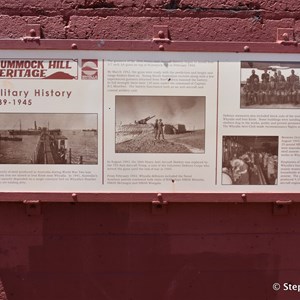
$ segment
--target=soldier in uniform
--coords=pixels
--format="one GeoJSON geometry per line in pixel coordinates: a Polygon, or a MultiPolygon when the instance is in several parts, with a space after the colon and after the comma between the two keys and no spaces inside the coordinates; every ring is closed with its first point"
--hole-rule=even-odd
{"type": "Polygon", "coordinates": [[[268,104],[268,99],[267,101],[268,95],[268,83],[266,78],[263,78],[262,83],[260,85],[260,102],[261,106],[263,104],[268,104]]]}
{"type": "Polygon", "coordinates": [[[265,78],[266,82],[269,82],[270,76],[267,69],[265,69],[263,75],[262,73],[261,77],[262,82],[265,78]]]}
{"type": "Polygon", "coordinates": [[[159,118],[158,125],[158,140],[160,140],[160,136],[162,136],[163,141],[165,139],[164,136],[164,131],[163,133],[164,129],[164,125],[161,118],[160,120],[159,118]]]}
{"type": "Polygon", "coordinates": [[[154,139],[157,140],[158,134],[158,120],[157,118],[154,124],[154,139]]]}
{"type": "Polygon", "coordinates": [[[243,88],[243,92],[245,97],[245,105],[247,106],[251,104],[252,104],[252,86],[250,82],[250,81],[249,77],[246,82],[246,83],[243,88]]]}
{"type": "Polygon", "coordinates": [[[288,89],[288,94],[289,102],[292,103],[297,104],[298,100],[299,82],[299,76],[295,75],[295,71],[293,70],[291,70],[291,75],[287,77],[288,89]]]}
{"type": "Polygon", "coordinates": [[[260,93],[260,86],[258,78],[255,78],[253,83],[252,85],[253,101],[254,104],[258,104],[259,103],[260,93]]]}
{"type": "Polygon", "coordinates": [[[257,78],[258,83],[259,81],[259,77],[255,72],[255,70],[252,70],[252,73],[250,77],[249,76],[250,82],[252,85],[257,78]]]}
{"type": "Polygon", "coordinates": [[[277,92],[277,103],[285,103],[286,101],[286,95],[287,97],[286,88],[286,83],[283,75],[280,74],[280,71],[278,71],[278,75],[277,92]]]}
{"type": "Polygon", "coordinates": [[[298,80],[294,82],[293,86],[294,96],[293,101],[295,102],[292,102],[296,105],[299,104],[300,90],[300,81],[298,80]]]}
{"type": "Polygon", "coordinates": [[[295,71],[293,70],[291,70],[291,75],[287,77],[287,81],[291,83],[294,83],[295,81],[299,81],[299,76],[295,75],[295,71]]]}
{"type": "Polygon", "coordinates": [[[268,83],[268,87],[267,94],[268,94],[267,99],[267,104],[273,103],[277,100],[275,100],[276,92],[276,84],[275,80],[273,76],[272,77],[271,75],[270,80],[268,83]]]}
{"type": "Polygon", "coordinates": [[[277,71],[274,71],[274,73],[273,77],[275,82],[277,83],[278,81],[278,76],[277,71]]]}
{"type": "Polygon", "coordinates": [[[283,76],[280,70],[278,72],[278,81],[280,81],[280,80],[285,82],[286,81],[284,75],[283,76]]]}

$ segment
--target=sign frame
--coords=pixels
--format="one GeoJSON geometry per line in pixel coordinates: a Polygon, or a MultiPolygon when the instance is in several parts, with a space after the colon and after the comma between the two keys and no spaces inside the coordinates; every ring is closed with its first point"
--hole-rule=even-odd
{"type": "MultiPolygon", "coordinates": [[[[63,40],[57,39],[24,38],[20,39],[0,39],[0,50],[69,50],[70,52],[80,50],[105,51],[133,51],[200,52],[211,52],[242,53],[246,52],[255,53],[273,53],[296,54],[300,53],[300,49],[297,42],[286,42],[282,41],[276,42],[227,42],[185,41],[173,41],[166,39],[138,40],[77,40],[73,39],[63,40]]],[[[220,203],[250,203],[254,202],[259,203],[267,202],[276,203],[278,206],[291,204],[293,202],[300,202],[300,193],[282,193],[262,192],[256,193],[226,192],[214,193],[188,192],[164,193],[163,195],[155,193],[132,193],[134,192],[124,193],[95,192],[87,193],[43,192],[34,193],[28,192],[0,192],[0,202],[22,202],[27,203],[31,201],[46,202],[65,202],[69,203],[86,202],[114,202],[119,203],[130,202],[152,202],[158,201],[158,203],[165,201],[169,203],[195,203],[199,202],[220,203]]]]}

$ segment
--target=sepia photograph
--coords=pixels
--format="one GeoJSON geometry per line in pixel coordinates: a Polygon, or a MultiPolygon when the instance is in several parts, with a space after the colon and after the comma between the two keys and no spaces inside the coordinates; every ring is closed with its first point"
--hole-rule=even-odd
{"type": "Polygon", "coordinates": [[[116,96],[115,103],[116,122],[115,133],[115,153],[205,153],[205,96],[116,96]]]}
{"type": "Polygon", "coordinates": [[[257,109],[269,109],[300,108],[300,83],[299,79],[300,73],[300,63],[296,62],[269,62],[247,61],[242,61],[241,66],[240,107],[250,109],[250,108],[257,109]]]}
{"type": "Polygon", "coordinates": [[[59,114],[49,113],[42,114],[34,113],[0,113],[0,164],[98,164],[98,118],[97,114],[77,114],[63,113],[59,114]]]}
{"type": "Polygon", "coordinates": [[[223,185],[277,185],[278,165],[278,136],[223,136],[222,143],[222,169],[221,180],[223,185]]]}

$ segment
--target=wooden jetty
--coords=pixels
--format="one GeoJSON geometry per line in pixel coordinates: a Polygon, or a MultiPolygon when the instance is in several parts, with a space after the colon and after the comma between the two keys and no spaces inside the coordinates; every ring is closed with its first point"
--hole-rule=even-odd
{"type": "Polygon", "coordinates": [[[33,163],[38,164],[66,164],[67,162],[66,153],[67,155],[67,138],[60,133],[60,130],[55,130],[51,131],[46,128],[43,128],[38,142],[36,148],[35,154],[34,156],[33,163]]]}

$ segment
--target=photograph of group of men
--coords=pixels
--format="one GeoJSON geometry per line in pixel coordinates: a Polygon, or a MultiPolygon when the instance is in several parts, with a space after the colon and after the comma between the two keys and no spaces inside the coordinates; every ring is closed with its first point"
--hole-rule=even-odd
{"type": "Polygon", "coordinates": [[[280,62],[248,62],[241,62],[241,108],[291,108],[300,107],[300,63],[280,62]]]}
{"type": "Polygon", "coordinates": [[[223,149],[222,166],[222,178],[221,180],[223,185],[273,185],[277,184],[278,170],[278,136],[223,136],[223,141],[222,145],[223,149]]]}

